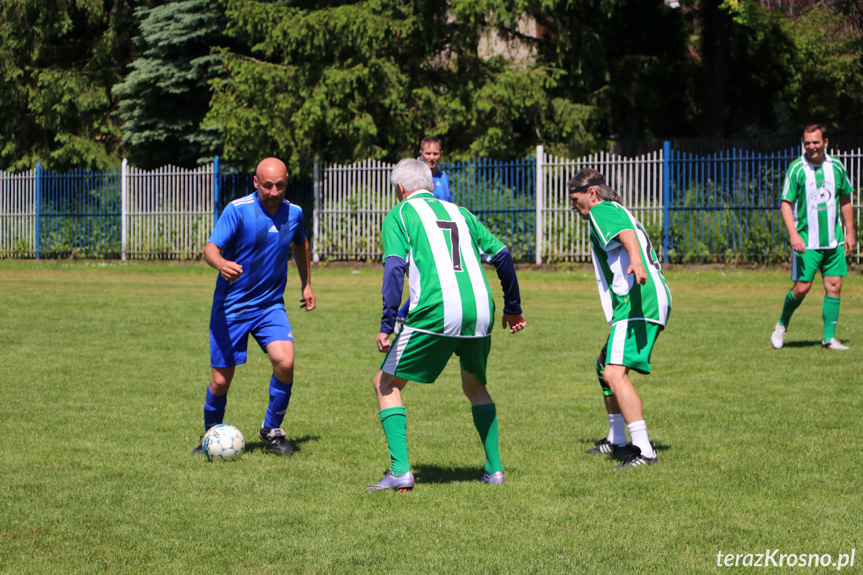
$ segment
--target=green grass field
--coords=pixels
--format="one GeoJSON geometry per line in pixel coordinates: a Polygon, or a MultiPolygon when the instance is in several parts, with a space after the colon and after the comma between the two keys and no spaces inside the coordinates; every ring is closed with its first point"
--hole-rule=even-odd
{"type": "MultiPolygon", "coordinates": [[[[508,481],[502,488],[476,484],[484,460],[454,359],[435,385],[407,385],[408,446],[418,486],[408,494],[363,492],[389,464],[371,382],[382,356],[375,349],[381,299],[379,266],[317,268],[312,273],[319,309],[300,313],[296,272],[291,270],[288,286],[289,314],[297,341],[296,384],[285,426],[297,449],[291,458],[279,458],[264,450],[255,435],[266,407],[270,362],[251,342],[249,363],[237,369],[225,419],[247,434],[247,452],[239,462],[215,465],[188,454],[201,434],[203,398],[209,374],[207,326],[215,272],[203,265],[1,261],[0,280],[0,573],[680,573],[745,571],[717,565],[717,553],[780,553],[857,554],[853,573],[863,564],[863,279],[856,270],[846,280],[837,337],[853,348],[847,353],[820,349],[822,288],[816,287],[794,316],[785,350],[774,351],[768,341],[789,284],[786,271],[670,269],[667,274],[675,303],[670,323],[654,348],[652,376],[633,376],[660,461],[652,467],[615,472],[609,459],[582,453],[608,430],[593,365],[607,335],[591,268],[519,273],[528,328],[515,336],[496,329],[488,379],[500,419],[501,451],[508,481]]],[[[791,572],[829,572],[835,567],[794,567],[791,572]]]]}

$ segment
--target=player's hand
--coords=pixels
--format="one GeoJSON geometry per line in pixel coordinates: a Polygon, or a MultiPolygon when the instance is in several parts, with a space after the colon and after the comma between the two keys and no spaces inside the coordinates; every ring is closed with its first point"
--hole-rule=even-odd
{"type": "Polygon", "coordinates": [[[795,233],[795,234],[789,237],[789,242],[791,247],[793,251],[797,253],[802,254],[806,251],[806,247],[805,243],[802,238],[799,234],[795,233]]]}
{"type": "Polygon", "coordinates": [[[635,281],[640,285],[645,285],[647,280],[647,274],[645,269],[640,261],[630,263],[626,271],[627,275],[631,274],[635,274],[635,281]]]}
{"type": "Polygon", "coordinates": [[[300,300],[300,307],[305,309],[306,312],[314,310],[316,306],[316,298],[314,293],[311,287],[308,284],[303,290],[302,294],[303,296],[300,300]]]}
{"type": "Polygon", "coordinates": [[[384,353],[390,350],[391,344],[388,333],[380,332],[377,337],[377,345],[379,352],[384,353]]]}
{"type": "Polygon", "coordinates": [[[526,327],[526,321],[523,314],[516,314],[518,315],[503,313],[502,316],[502,326],[505,330],[508,326],[511,333],[517,333],[526,327]]]}
{"type": "Polygon", "coordinates": [[[225,260],[225,261],[220,270],[220,276],[228,282],[234,281],[240,277],[243,271],[242,266],[233,261],[225,260]]]}
{"type": "Polygon", "coordinates": [[[854,249],[856,242],[856,238],[852,235],[847,233],[846,229],[845,248],[845,255],[847,256],[851,255],[854,249]]]}

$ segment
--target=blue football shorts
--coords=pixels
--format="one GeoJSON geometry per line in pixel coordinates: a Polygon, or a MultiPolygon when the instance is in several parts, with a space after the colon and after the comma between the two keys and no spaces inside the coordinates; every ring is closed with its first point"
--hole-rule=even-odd
{"type": "Polygon", "coordinates": [[[284,309],[273,309],[251,317],[238,320],[226,320],[222,318],[211,317],[210,328],[210,344],[211,366],[219,368],[235,366],[246,362],[248,339],[249,333],[253,336],[262,350],[266,353],[266,346],[275,341],[293,341],[293,336],[290,324],[284,309]]]}

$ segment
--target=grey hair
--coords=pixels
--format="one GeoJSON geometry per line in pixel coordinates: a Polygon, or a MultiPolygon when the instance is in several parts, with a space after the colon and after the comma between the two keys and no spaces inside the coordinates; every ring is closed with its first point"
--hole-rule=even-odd
{"type": "Polygon", "coordinates": [[[603,200],[610,201],[621,202],[621,196],[606,184],[604,176],[599,172],[590,168],[584,168],[569,180],[567,187],[570,193],[574,191],[586,191],[588,187],[594,187],[597,191],[597,195],[603,200]]]}
{"type": "Polygon", "coordinates": [[[434,184],[432,174],[428,165],[421,161],[411,158],[402,160],[393,168],[390,179],[393,185],[400,184],[404,187],[406,193],[410,193],[419,190],[434,191],[434,184]]]}

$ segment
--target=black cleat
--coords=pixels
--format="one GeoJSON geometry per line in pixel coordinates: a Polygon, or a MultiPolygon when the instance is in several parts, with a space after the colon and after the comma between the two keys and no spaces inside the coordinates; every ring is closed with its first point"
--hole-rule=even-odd
{"type": "Polygon", "coordinates": [[[624,458],[622,462],[618,465],[612,467],[616,469],[624,469],[629,467],[642,466],[646,466],[654,463],[659,459],[656,455],[652,458],[644,456],[636,447],[635,451],[630,455],[624,458]]]}
{"type": "Polygon", "coordinates": [[[203,436],[200,437],[199,443],[191,452],[192,455],[203,455],[204,453],[203,442],[203,436]]]}
{"type": "Polygon", "coordinates": [[[595,447],[585,450],[585,453],[590,454],[610,454],[614,456],[624,456],[629,455],[633,452],[633,448],[632,444],[617,445],[610,442],[607,437],[595,443],[595,447]]]}
{"type": "Polygon", "coordinates": [[[280,428],[274,428],[270,429],[262,428],[259,431],[259,435],[262,441],[269,445],[273,452],[278,455],[291,455],[293,452],[293,447],[287,439],[284,430],[280,428]]]}

